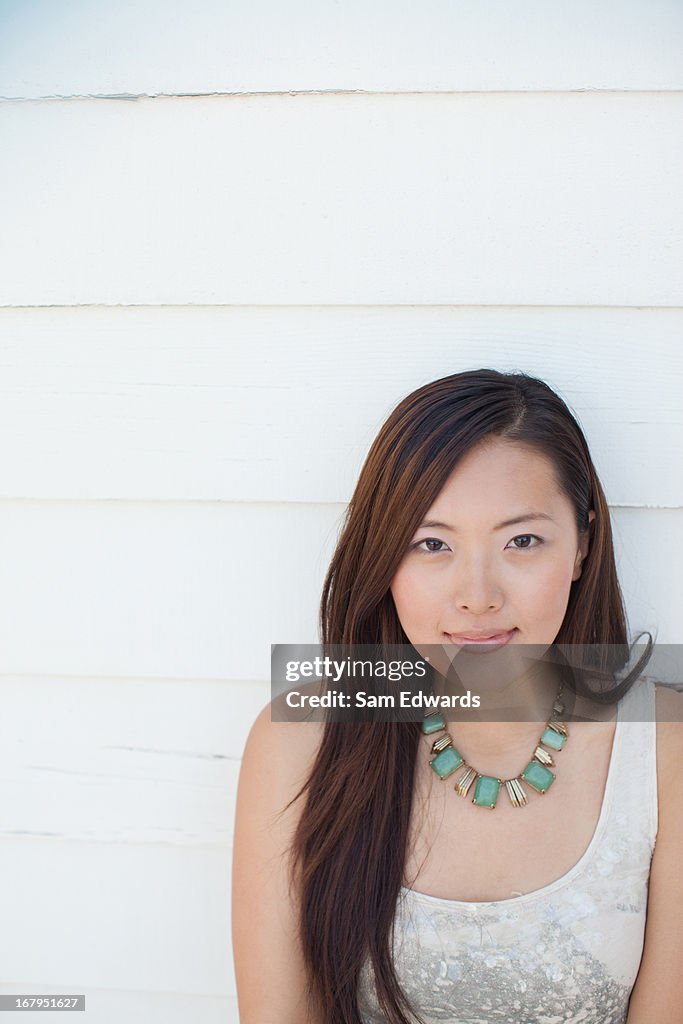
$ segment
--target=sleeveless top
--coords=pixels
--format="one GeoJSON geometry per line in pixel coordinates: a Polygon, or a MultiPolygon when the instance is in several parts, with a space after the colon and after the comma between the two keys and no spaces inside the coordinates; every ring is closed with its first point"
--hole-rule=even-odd
{"type": "MultiPolygon", "coordinates": [[[[427,1024],[622,1024],[626,1021],[628,1003],[642,957],[650,867],[658,824],[656,761],[655,683],[642,676],[619,702],[601,813],[589,846],[574,867],[552,883],[518,897],[488,902],[470,902],[438,898],[401,887],[394,923],[394,963],[400,987],[427,1024]]],[[[377,1003],[370,961],[366,959],[360,974],[358,1001],[362,1024],[385,1024],[386,1020],[377,1003]]]]}

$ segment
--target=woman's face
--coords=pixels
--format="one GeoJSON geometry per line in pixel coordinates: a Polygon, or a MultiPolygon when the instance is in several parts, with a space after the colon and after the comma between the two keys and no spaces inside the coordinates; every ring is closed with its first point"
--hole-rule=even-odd
{"type": "Polygon", "coordinates": [[[414,535],[390,587],[402,628],[412,644],[463,644],[473,637],[482,638],[512,631],[509,643],[538,644],[547,647],[555,641],[565,616],[572,582],[580,577],[582,560],[588,552],[588,535],[578,534],[573,506],[558,487],[550,460],[524,445],[496,438],[485,441],[469,452],[458,464],[414,535]]]}

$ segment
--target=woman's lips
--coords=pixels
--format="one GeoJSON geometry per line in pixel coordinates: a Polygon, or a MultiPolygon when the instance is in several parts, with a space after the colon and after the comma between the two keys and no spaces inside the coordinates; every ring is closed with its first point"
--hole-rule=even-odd
{"type": "Polygon", "coordinates": [[[475,637],[466,635],[446,634],[449,642],[459,646],[465,647],[469,650],[474,650],[481,649],[488,650],[501,647],[508,643],[516,631],[516,627],[511,630],[486,637],[475,637]]]}

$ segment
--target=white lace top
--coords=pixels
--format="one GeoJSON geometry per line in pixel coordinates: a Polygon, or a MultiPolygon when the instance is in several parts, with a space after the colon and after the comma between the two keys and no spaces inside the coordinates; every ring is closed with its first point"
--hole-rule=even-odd
{"type": "MultiPolygon", "coordinates": [[[[643,676],[619,703],[603,803],[592,841],[577,864],[559,879],[533,892],[505,900],[478,903],[437,898],[403,888],[396,906],[394,958],[399,981],[412,1006],[431,1024],[623,1024],[642,955],[650,866],[657,830],[655,685],[643,676]]],[[[360,976],[359,1003],[363,1024],[386,1024],[374,994],[371,969],[367,961],[360,976]]]]}

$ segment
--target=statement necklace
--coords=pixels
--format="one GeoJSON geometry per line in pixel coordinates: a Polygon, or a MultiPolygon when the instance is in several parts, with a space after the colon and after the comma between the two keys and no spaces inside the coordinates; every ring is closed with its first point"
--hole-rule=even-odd
{"type": "Polygon", "coordinates": [[[495,808],[500,789],[504,784],[513,807],[521,807],[529,802],[523,785],[524,781],[540,794],[545,794],[556,778],[549,766],[556,766],[550,751],[556,753],[562,749],[568,736],[566,725],[555,717],[564,713],[564,705],[561,700],[562,688],[561,684],[554,702],[550,718],[545,727],[530,761],[518,776],[506,780],[482,774],[468,764],[454,746],[441,712],[428,712],[421,724],[421,731],[427,735],[439,732],[445,733],[432,744],[432,752],[435,756],[430,759],[429,764],[440,779],[445,780],[462,767],[463,771],[455,782],[455,792],[465,798],[476,778],[476,783],[472,800],[475,805],[491,809],[495,808]]]}

